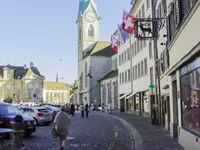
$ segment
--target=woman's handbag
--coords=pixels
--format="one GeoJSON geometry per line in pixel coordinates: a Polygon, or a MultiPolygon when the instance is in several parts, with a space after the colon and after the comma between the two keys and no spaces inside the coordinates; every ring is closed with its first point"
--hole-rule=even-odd
{"type": "Polygon", "coordinates": [[[57,130],[54,128],[52,128],[52,133],[51,131],[52,137],[53,138],[57,138],[58,136],[57,130]]]}

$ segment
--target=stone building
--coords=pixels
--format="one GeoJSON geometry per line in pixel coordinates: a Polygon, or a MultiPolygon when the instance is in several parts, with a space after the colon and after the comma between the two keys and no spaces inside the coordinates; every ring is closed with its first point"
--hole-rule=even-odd
{"type": "Polygon", "coordinates": [[[100,92],[101,104],[105,106],[109,106],[107,105],[111,104],[111,109],[119,109],[118,92],[118,77],[117,60],[117,54],[111,56],[110,60],[112,65],[109,67],[111,67],[109,72],[104,77],[99,80],[100,88],[100,92]]]}
{"type": "Polygon", "coordinates": [[[49,81],[44,81],[43,95],[44,97],[44,103],[59,104],[65,104],[70,102],[70,92],[71,88],[70,87],[67,83],[63,82],[49,81]]]}
{"type": "Polygon", "coordinates": [[[4,66],[0,66],[0,97],[1,101],[2,101],[8,98],[12,98],[13,99],[13,103],[23,103],[32,104],[38,102],[42,102],[43,100],[43,92],[42,94],[44,76],[41,75],[39,71],[36,67],[35,68],[32,62],[31,62],[29,67],[27,69],[26,65],[22,66],[14,66],[8,65],[4,66]]]}
{"type": "Polygon", "coordinates": [[[78,27],[78,83],[78,98],[80,103],[93,103],[100,104],[100,93],[98,80],[99,80],[109,72],[110,66],[110,57],[116,52],[113,52],[109,41],[99,41],[99,22],[100,18],[94,0],[89,0],[87,1],[81,1],[79,6],[77,23],[78,27]]]}

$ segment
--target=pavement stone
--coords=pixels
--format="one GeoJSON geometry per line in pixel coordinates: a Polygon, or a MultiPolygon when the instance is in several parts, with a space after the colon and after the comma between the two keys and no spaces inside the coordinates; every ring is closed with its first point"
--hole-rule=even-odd
{"type": "Polygon", "coordinates": [[[144,117],[134,114],[130,114],[117,112],[113,112],[112,115],[123,119],[132,124],[134,127],[138,132],[141,137],[142,140],[143,150],[184,150],[184,148],[180,145],[176,139],[172,138],[167,130],[166,130],[161,126],[156,126],[151,124],[151,120],[148,118],[144,117]]]}
{"type": "MultiPolygon", "coordinates": [[[[72,117],[71,125],[70,126],[69,135],[67,138],[66,150],[70,150],[125,150],[135,150],[132,148],[134,145],[134,141],[131,134],[129,129],[125,126],[118,120],[110,116],[103,113],[95,112],[90,112],[89,117],[84,119],[80,118],[80,113],[75,114],[75,117],[72,117]]],[[[52,126],[37,127],[37,132],[33,134],[30,138],[26,138],[24,141],[25,145],[25,150],[59,150],[59,143],[58,139],[52,139],[51,132],[52,126]]]]}

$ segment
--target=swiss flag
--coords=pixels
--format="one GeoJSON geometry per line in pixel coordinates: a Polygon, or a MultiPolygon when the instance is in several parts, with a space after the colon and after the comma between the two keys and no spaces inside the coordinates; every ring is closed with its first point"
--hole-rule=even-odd
{"type": "Polygon", "coordinates": [[[123,18],[122,29],[127,32],[131,34],[134,32],[135,28],[136,18],[133,17],[133,16],[129,14],[125,11],[123,13],[123,18]]]}
{"type": "Polygon", "coordinates": [[[113,51],[117,52],[118,50],[119,45],[120,47],[120,41],[113,35],[111,35],[111,39],[112,47],[113,51]]]}

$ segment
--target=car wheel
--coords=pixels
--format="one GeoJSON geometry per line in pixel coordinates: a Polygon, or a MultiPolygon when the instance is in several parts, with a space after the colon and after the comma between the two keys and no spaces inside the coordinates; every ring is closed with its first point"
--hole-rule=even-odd
{"type": "Polygon", "coordinates": [[[35,120],[37,127],[39,125],[38,121],[35,117],[34,119],[35,120]]]}

